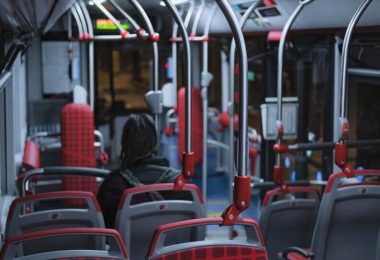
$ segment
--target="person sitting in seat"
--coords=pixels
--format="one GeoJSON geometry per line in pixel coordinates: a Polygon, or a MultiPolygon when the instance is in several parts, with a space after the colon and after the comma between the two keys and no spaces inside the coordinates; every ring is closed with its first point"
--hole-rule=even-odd
{"type": "MultiPolygon", "coordinates": [[[[122,148],[120,156],[120,164],[119,168],[108,175],[100,186],[97,197],[104,216],[105,224],[107,228],[114,228],[115,220],[119,202],[124,190],[130,188],[140,186],[147,184],[166,183],[171,183],[175,181],[180,171],[170,167],[167,159],[162,157],[157,156],[158,141],[158,137],[153,120],[148,114],[133,114],[128,117],[123,129],[121,144],[122,148]]],[[[181,196],[181,192],[174,195],[174,192],[170,192],[165,195],[174,196],[181,196]]],[[[139,198],[139,200],[147,201],[147,198],[139,198]]]]}

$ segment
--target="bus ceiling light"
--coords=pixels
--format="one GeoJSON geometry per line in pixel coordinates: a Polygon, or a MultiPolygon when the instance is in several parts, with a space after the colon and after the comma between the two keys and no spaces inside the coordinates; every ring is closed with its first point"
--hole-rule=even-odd
{"type": "MultiPolygon", "coordinates": [[[[178,5],[183,4],[189,1],[190,0],[174,0],[170,1],[175,5],[178,5]]],[[[163,1],[161,1],[160,4],[161,6],[165,6],[165,2],[163,1]]]]}

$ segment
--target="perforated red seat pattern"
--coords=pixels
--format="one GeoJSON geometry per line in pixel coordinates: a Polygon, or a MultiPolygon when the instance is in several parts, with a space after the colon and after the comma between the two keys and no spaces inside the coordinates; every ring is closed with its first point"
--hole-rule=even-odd
{"type": "MultiPolygon", "coordinates": [[[[96,163],[94,143],[94,123],[93,112],[89,106],[85,104],[69,104],[64,106],[61,112],[61,141],[62,145],[61,154],[61,161],[62,165],[67,166],[96,167],[96,163]]],[[[91,177],[67,177],[63,180],[62,189],[65,190],[75,190],[88,191],[96,193],[97,191],[96,179],[91,177]]]]}
{"type": "Polygon", "coordinates": [[[266,260],[267,259],[265,251],[262,249],[252,247],[232,246],[207,246],[193,249],[191,248],[182,250],[163,256],[152,257],[152,260],[197,260],[199,259],[216,260],[266,260]]]}
{"type": "MultiPolygon", "coordinates": [[[[194,153],[195,160],[195,164],[199,164],[202,163],[203,149],[202,143],[203,137],[203,130],[202,107],[202,102],[201,93],[200,89],[192,88],[192,143],[192,149],[194,153]]],[[[185,92],[185,88],[181,88],[178,92],[178,125],[179,129],[178,134],[178,153],[179,159],[182,163],[182,155],[184,151],[185,147],[185,142],[184,138],[185,134],[185,101],[186,97],[185,92]]]]}

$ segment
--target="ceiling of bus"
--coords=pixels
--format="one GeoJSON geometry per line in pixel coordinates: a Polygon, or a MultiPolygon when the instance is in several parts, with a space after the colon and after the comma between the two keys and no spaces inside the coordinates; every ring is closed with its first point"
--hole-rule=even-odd
{"type": "Polygon", "coordinates": [[[2,27],[8,30],[10,30],[16,33],[27,32],[40,32],[46,28],[46,26],[51,27],[71,6],[76,0],[0,0],[0,19],[2,23],[2,27]]]}
{"type": "MultiPolygon", "coordinates": [[[[68,9],[77,0],[0,0],[0,19],[2,26],[15,32],[33,31],[36,32],[47,31],[68,9]]],[[[307,6],[306,6],[293,25],[292,29],[310,29],[333,28],[345,28],[356,9],[360,5],[363,0],[315,0],[307,6]]],[[[277,7],[280,13],[278,16],[258,20],[255,14],[246,24],[245,31],[249,32],[278,30],[282,29],[286,21],[298,4],[299,0],[277,0],[277,7]]],[[[377,14],[377,10],[380,10],[380,1],[373,1],[359,23],[359,26],[367,26],[380,25],[380,20],[377,14]]],[[[156,16],[168,18],[167,11],[164,7],[160,5],[161,0],[138,0],[151,16],[156,16]]],[[[227,33],[230,31],[227,23],[220,10],[218,10],[211,27],[211,33],[227,33]]],[[[216,2],[213,0],[206,0],[208,5],[201,19],[198,32],[202,34],[210,9],[211,5],[216,2]]],[[[240,17],[239,9],[241,4],[250,4],[253,0],[229,0],[235,11],[238,17],[240,17]]],[[[133,9],[127,0],[115,0],[130,13],[133,9]]],[[[104,4],[108,9],[115,11],[106,1],[104,4]]],[[[199,4],[201,0],[190,0],[199,4]]],[[[187,4],[183,6],[187,9],[187,4]]]]}
{"type": "MultiPolygon", "coordinates": [[[[346,28],[353,14],[363,1],[364,0],[313,0],[315,1],[306,6],[296,20],[291,29],[309,30],[307,29],[341,28],[346,28]]],[[[286,21],[297,6],[299,1],[297,0],[277,0],[277,7],[281,15],[276,17],[266,18],[264,20],[260,20],[261,24],[259,24],[252,19],[247,22],[245,29],[248,32],[278,30],[282,29],[286,21]]],[[[373,1],[361,19],[358,26],[376,26],[380,25],[380,20],[378,16],[377,10],[380,10],[380,1],[373,1]]],[[[218,9],[218,13],[215,18],[212,25],[211,33],[224,33],[229,31],[229,26],[218,9]]],[[[236,11],[237,8],[237,4],[243,2],[251,2],[253,1],[235,0],[230,0],[236,11]]],[[[205,19],[201,20],[199,32],[203,31],[205,19]]],[[[242,16],[237,12],[238,17],[242,16]]],[[[257,17],[254,14],[252,18],[257,17]]]]}
{"type": "MultiPolygon", "coordinates": [[[[346,28],[352,16],[363,0],[315,0],[305,7],[293,25],[291,29],[300,29],[304,30],[313,29],[336,28],[346,28]]],[[[282,29],[287,20],[298,4],[299,0],[277,0],[277,7],[281,15],[274,17],[262,19],[258,21],[255,13],[246,24],[245,31],[250,32],[277,30],[282,29]]],[[[373,26],[380,25],[380,21],[376,10],[380,10],[380,1],[373,1],[359,22],[359,26],[373,26]]],[[[227,23],[219,8],[213,21],[211,29],[211,33],[227,33],[230,31],[227,23]]],[[[166,12],[165,8],[159,5],[162,0],[138,0],[148,11],[151,15],[161,15],[166,12]]],[[[208,15],[207,14],[211,9],[211,5],[215,3],[215,0],[207,0],[207,7],[201,19],[198,32],[202,34],[208,15]]],[[[249,5],[254,0],[229,0],[235,11],[238,17],[241,17],[239,10],[239,5],[249,5]]],[[[126,0],[116,0],[119,4],[128,10],[133,10],[126,0]]],[[[192,0],[199,4],[201,0],[192,0]]],[[[186,8],[188,6],[182,5],[186,8]]]]}
{"type": "MultiPolygon", "coordinates": [[[[305,7],[297,20],[297,24],[295,28],[303,29],[326,28],[346,28],[350,20],[359,6],[360,6],[363,0],[315,0],[311,4],[305,7]]],[[[377,12],[380,7],[380,1],[373,1],[361,18],[358,25],[361,26],[371,26],[380,25],[380,20],[377,12]]],[[[281,4],[286,10],[291,11],[295,9],[298,1],[282,1],[281,4]]]]}

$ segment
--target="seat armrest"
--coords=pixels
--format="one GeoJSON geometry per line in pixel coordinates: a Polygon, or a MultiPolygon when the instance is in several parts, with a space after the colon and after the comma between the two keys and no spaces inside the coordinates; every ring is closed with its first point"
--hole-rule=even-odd
{"type": "Polygon", "coordinates": [[[309,249],[305,249],[298,247],[290,247],[282,251],[282,259],[285,260],[306,260],[313,259],[314,257],[314,253],[309,249]]]}

